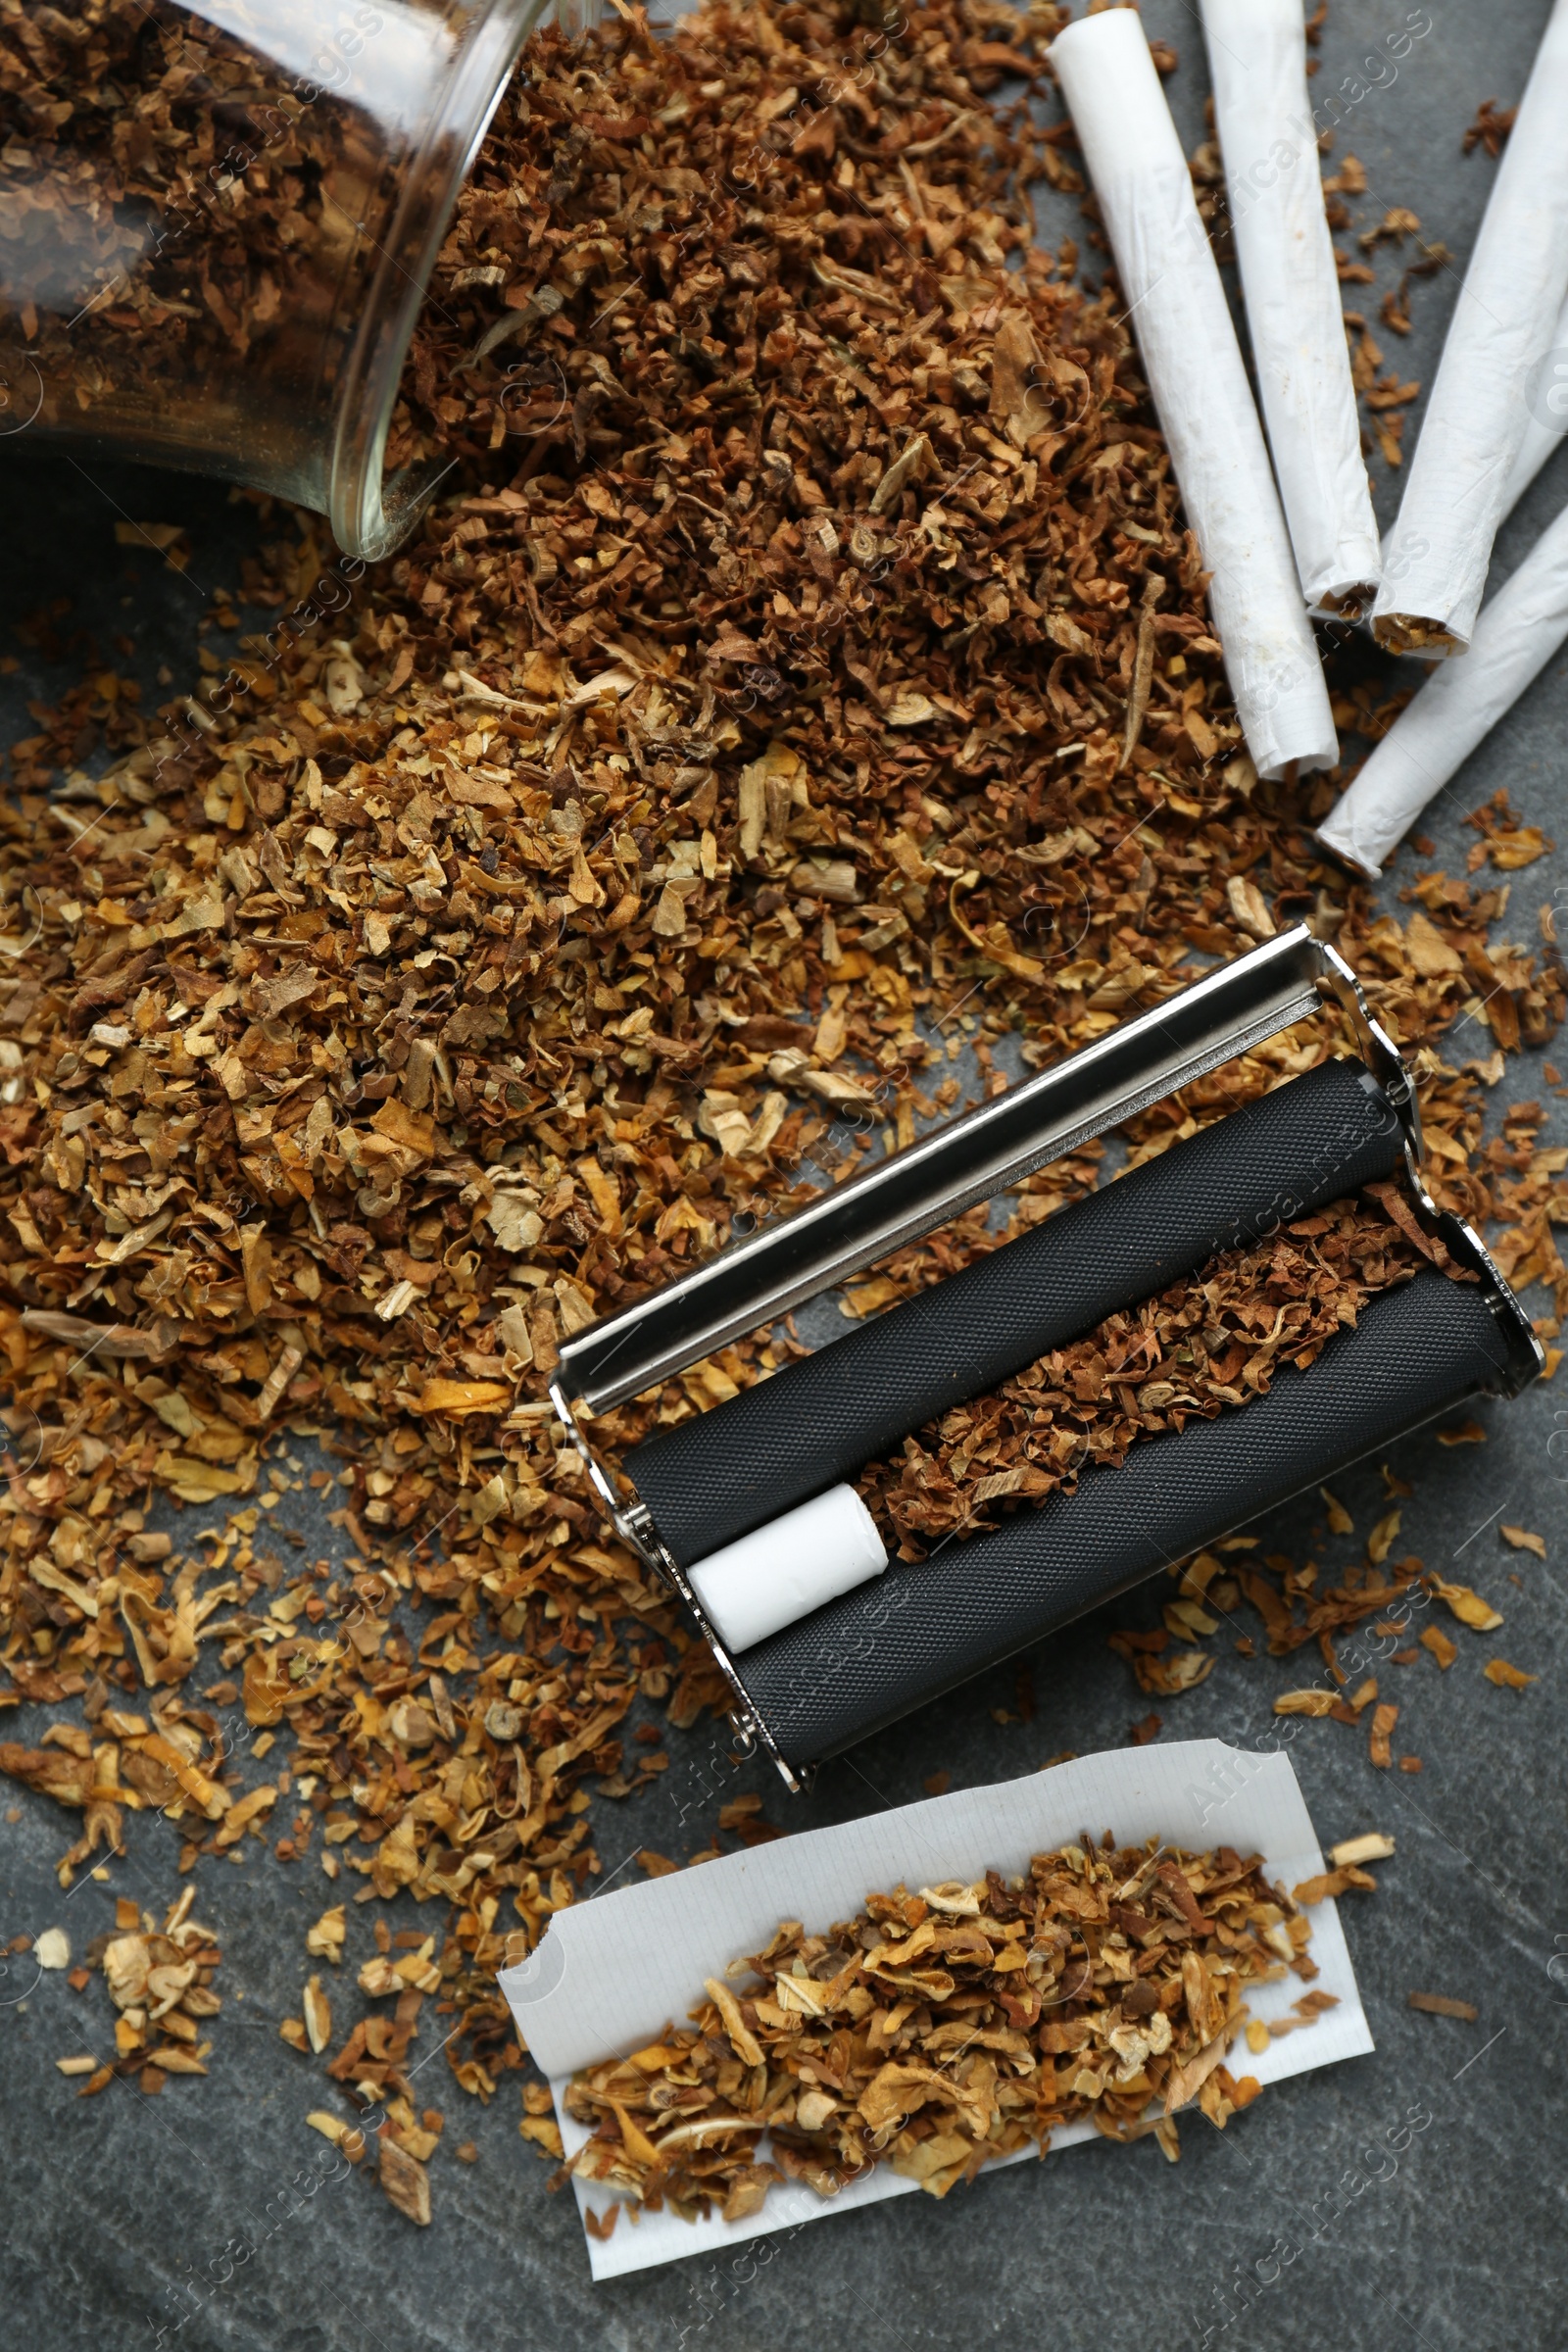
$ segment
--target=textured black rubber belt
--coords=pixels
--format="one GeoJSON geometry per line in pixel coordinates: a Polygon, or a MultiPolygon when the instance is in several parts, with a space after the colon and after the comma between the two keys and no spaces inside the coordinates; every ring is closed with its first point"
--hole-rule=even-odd
{"type": "Polygon", "coordinates": [[[1284,1368],[1266,1397],[1133,1446],[1121,1468],[1092,1471],[1075,1494],[1021,1512],[992,1534],[955,1541],[922,1564],[896,1567],[741,1655],[736,1663],[749,1696],[786,1760],[799,1767],[836,1752],[1335,1471],[1462,1399],[1502,1381],[1507,1366],[1503,1338],[1478,1288],[1425,1270],[1413,1281],[1369,1302],[1355,1331],[1334,1340],[1307,1373],[1284,1368]]]}
{"type": "Polygon", "coordinates": [[[1177,1145],[957,1273],[708,1413],[631,1451],[624,1464],[671,1553],[687,1567],[900,1446],[911,1431],[1027,1366],[1037,1357],[1199,1267],[1217,1250],[1247,1246],[1280,1225],[1391,1173],[1402,1155],[1402,1133],[1385,1096],[1359,1062],[1334,1061],[1317,1067],[1177,1145]]]}

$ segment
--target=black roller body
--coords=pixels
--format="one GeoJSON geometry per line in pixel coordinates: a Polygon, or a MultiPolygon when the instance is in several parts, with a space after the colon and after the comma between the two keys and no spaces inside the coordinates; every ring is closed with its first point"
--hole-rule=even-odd
{"type": "Polygon", "coordinates": [[[916,1565],[896,1567],[741,1655],[735,1663],[753,1704],[786,1761],[797,1768],[833,1754],[1142,1580],[1469,1396],[1505,1385],[1508,1368],[1504,1339],[1478,1287],[1423,1271],[1415,1280],[1369,1302],[1355,1331],[1334,1340],[1307,1373],[1283,1369],[1266,1397],[1132,1447],[1122,1467],[1091,1472],[1077,1491],[916,1565]]]}
{"type": "Polygon", "coordinates": [[[1039,1357],[1201,1265],[1215,1250],[1241,1247],[1393,1171],[1402,1156],[1402,1131],[1386,1096],[1358,1061],[1325,1063],[1193,1136],[944,1281],[720,1406],[633,1450],[623,1462],[669,1551],[686,1567],[900,1446],[905,1437],[957,1403],[987,1392],[1039,1357]]]}

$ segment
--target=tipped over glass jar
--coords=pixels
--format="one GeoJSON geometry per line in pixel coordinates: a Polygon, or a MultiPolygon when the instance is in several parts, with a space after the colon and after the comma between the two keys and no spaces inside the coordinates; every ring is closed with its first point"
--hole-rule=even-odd
{"type": "MultiPolygon", "coordinates": [[[[406,350],[458,191],[543,0],[205,0],[196,8],[160,0],[0,0],[0,463],[22,459],[30,433],[57,436],[78,449],[202,471],[282,496],[326,515],[345,554],[376,560],[403,538],[440,475],[438,463],[386,471],[387,440],[406,350]]],[[[597,14],[596,0],[565,0],[576,27],[597,14]]]]}

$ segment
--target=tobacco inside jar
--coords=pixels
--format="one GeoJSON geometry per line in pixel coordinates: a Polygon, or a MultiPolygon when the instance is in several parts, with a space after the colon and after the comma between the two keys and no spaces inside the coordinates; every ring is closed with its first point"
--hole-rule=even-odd
{"type": "Polygon", "coordinates": [[[86,449],[217,475],[286,497],[327,515],[345,553],[374,560],[402,538],[440,472],[433,463],[384,471],[387,431],[405,351],[452,206],[541,0],[207,0],[196,10],[158,0],[86,0],[72,14],[31,0],[0,16],[0,440],[47,432],[86,449]]]}

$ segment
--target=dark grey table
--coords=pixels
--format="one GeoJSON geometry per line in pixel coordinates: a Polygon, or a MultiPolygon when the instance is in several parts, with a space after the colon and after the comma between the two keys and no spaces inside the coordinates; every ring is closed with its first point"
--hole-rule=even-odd
{"type": "MultiPolygon", "coordinates": [[[[771,2242],[771,2257],[718,2268],[687,2263],[594,2290],[571,2199],[544,2195],[545,2165],[517,2135],[517,2076],[483,2112],[453,2085],[427,2026],[420,2086],[448,2120],[431,2171],[436,2226],[417,2233],[357,2174],[305,2198],[291,2185],[323,2144],[303,2121],[326,2086],[276,2035],[304,1982],[304,1928],[340,1888],[242,1844],[242,1867],[203,1865],[196,1901],[226,1954],[210,2079],[79,2101],[53,2062],[109,2009],[100,1982],[78,1997],[59,1975],[0,1978],[0,2078],[10,2220],[0,2260],[6,2341],[35,2352],[124,2352],[156,2344],[251,2352],[553,2352],[561,2344],[772,2352],[849,2344],[878,2352],[1003,2342],[1134,2352],[1286,2346],[1495,2352],[1562,2344],[1568,1944],[1561,1696],[1568,1668],[1568,1465],[1547,1450],[1568,1403],[1561,1382],[1485,1414],[1488,1444],[1449,1451],[1420,1437],[1393,1457],[1410,1485],[1400,1543],[1482,1589],[1507,1618],[1495,1643],[1460,1634],[1459,1663],[1387,1669],[1401,1706],[1396,1744],[1425,1758],[1420,1777],[1371,1771],[1363,1739],[1333,1723],[1306,1724],[1291,1750],[1324,1842],[1374,1826],[1396,1834],[1399,1851],[1346,1921],[1378,2052],[1274,2089],[1222,2135],[1194,2121],[1175,2169],[1153,2151],[1086,2147],[993,2178],[938,2206],[906,2199],[771,2242]],[[1433,1988],[1476,2002],[1474,2025],[1410,2012],[1407,1991],[1433,1988]],[[1492,1688],[1480,1668],[1495,1647],[1542,1678],[1521,1695],[1492,1688]],[[1499,1544],[1502,1518],[1544,1534],[1546,1563],[1499,1544]],[[479,2144],[471,2167],[450,2153],[466,2136],[479,2144]]],[[[8,558],[0,573],[0,650],[22,660],[0,682],[8,741],[30,730],[24,702],[79,675],[89,638],[139,672],[149,695],[194,674],[196,629],[218,586],[233,586],[254,518],[209,484],[68,460],[22,445],[0,451],[8,558]],[[114,540],[117,518],[184,524],[194,553],[184,574],[114,540]],[[40,644],[11,632],[43,608],[57,608],[40,644]]],[[[1430,24],[1387,83],[1350,105],[1335,148],[1368,167],[1357,229],[1405,205],[1464,261],[1495,168],[1458,145],[1479,99],[1518,97],[1547,0],[1409,11],[1391,0],[1332,0],[1316,95],[1343,87],[1399,27],[1430,24]]],[[[966,1786],[1034,1770],[1052,1753],[1119,1744],[1149,1705],[1104,1641],[1113,1624],[1154,1621],[1148,1593],[1090,1620],[1035,1656],[1035,1718],[999,1727],[991,1710],[1013,1705],[1010,1668],[825,1769],[813,1797],[791,1803],[756,1771],[741,1776],[792,1829],[911,1800],[936,1762],[966,1786]]],[[[65,1898],[52,1872],[75,1818],[0,1785],[0,1938],[64,1925],[77,1954],[110,1925],[117,1892],[161,1912],[176,1891],[174,1829],[141,1818],[108,1886],[83,1877],[65,1898]]],[[[1505,782],[1525,819],[1562,836],[1568,662],[1557,660],[1429,817],[1439,863],[1463,870],[1463,813],[1505,782]]],[[[702,1845],[716,1816],[704,1731],[673,1743],[666,1785],[596,1820],[607,1871],[642,1844],[682,1855],[702,1845]]],[[[1293,1662],[1241,1659],[1226,1645],[1208,1682],[1161,1707],[1166,1736],[1266,1741],[1293,1662]]],[[[1377,305],[1402,264],[1385,247],[1360,304],[1399,374],[1430,379],[1458,282],[1450,270],[1416,285],[1407,340],[1377,328],[1377,305]]],[[[1190,150],[1200,137],[1206,77],[1196,12],[1178,0],[1146,0],[1145,22],[1182,54],[1171,95],[1190,150]]],[[[1555,459],[1502,535],[1496,576],[1511,568],[1568,491],[1568,466],[1555,459]]],[[[1566,869],[1560,854],[1517,875],[1504,932],[1525,940],[1566,869]]],[[[1545,1139],[1568,1139],[1568,1121],[1530,1058],[1512,1066],[1492,1106],[1533,1095],[1550,1104],[1545,1139]]],[[[1341,1482],[1359,1528],[1385,1507],[1375,1463],[1341,1482]]],[[[369,1910],[350,1907],[349,1968],[371,1950],[369,1910]]],[[[25,1708],[0,1717],[0,1735],[36,1740],[45,1718],[25,1708]]],[[[1263,1528],[1271,1547],[1305,1549],[1298,1513],[1263,1528]]],[[[1392,516],[1396,486],[1376,464],[1381,515],[1392,516]]],[[[1070,204],[1047,222],[1053,239],[1080,224],[1070,204]]],[[[1414,869],[1407,852],[1386,887],[1388,904],[1414,869]]]]}

